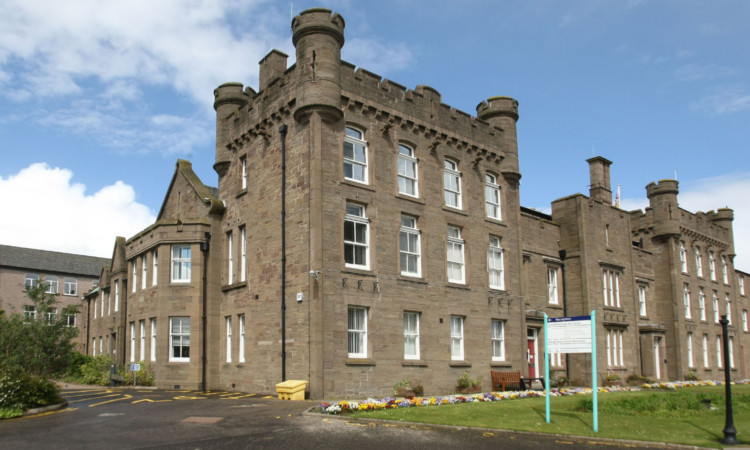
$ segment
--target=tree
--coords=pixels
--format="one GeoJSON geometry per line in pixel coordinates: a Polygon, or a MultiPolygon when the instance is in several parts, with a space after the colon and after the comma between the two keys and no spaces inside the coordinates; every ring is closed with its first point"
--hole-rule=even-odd
{"type": "Polygon", "coordinates": [[[26,292],[33,306],[22,314],[15,312],[8,316],[0,314],[0,372],[11,374],[21,372],[29,375],[49,378],[64,373],[71,358],[76,353],[74,340],[78,332],[77,328],[68,326],[67,317],[78,312],[78,305],[70,305],[58,313],[56,295],[46,293],[47,287],[45,283],[40,283],[36,286],[29,288],[26,292]]]}

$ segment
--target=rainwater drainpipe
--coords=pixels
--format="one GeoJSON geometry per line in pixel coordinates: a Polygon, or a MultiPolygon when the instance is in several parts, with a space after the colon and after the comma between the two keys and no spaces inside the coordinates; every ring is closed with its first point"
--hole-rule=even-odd
{"type": "MultiPolygon", "coordinates": [[[[566,279],[566,273],[565,260],[567,252],[563,248],[559,252],[559,256],[562,263],[561,265],[562,275],[563,304],[563,317],[568,317],[567,304],[566,279]]],[[[569,355],[567,352],[565,355],[565,365],[566,377],[569,383],[570,377],[570,369],[569,371],[570,363],[569,355]]]]}
{"type": "Polygon", "coordinates": [[[209,245],[211,237],[211,233],[207,232],[205,234],[205,241],[201,242],[200,249],[203,254],[203,268],[202,291],[202,355],[201,359],[202,363],[202,367],[201,390],[205,392],[206,390],[207,349],[207,268],[209,245]]]}
{"type": "Polygon", "coordinates": [[[286,335],[285,331],[286,309],[285,299],[286,283],[286,236],[285,229],[286,201],[286,147],[285,143],[288,128],[286,124],[282,124],[279,128],[281,139],[281,152],[282,162],[281,166],[282,174],[281,199],[282,203],[281,208],[281,235],[282,257],[281,290],[281,341],[282,349],[281,353],[282,361],[282,365],[281,382],[286,381],[286,335]]]}

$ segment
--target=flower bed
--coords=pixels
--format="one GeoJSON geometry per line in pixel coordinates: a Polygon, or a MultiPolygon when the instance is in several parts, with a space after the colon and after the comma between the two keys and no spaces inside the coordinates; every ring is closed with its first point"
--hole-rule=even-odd
{"type": "MultiPolygon", "coordinates": [[[[322,402],[319,406],[321,413],[339,415],[359,411],[365,411],[424,406],[437,406],[449,404],[480,402],[489,402],[515,399],[545,397],[545,391],[525,390],[527,391],[517,391],[497,392],[469,395],[451,395],[439,397],[422,397],[410,398],[388,397],[381,399],[369,398],[360,402],[343,400],[337,403],[322,402]]],[[[638,391],[642,389],[665,389],[672,390],[685,387],[700,386],[712,386],[723,385],[723,382],[709,381],[677,381],[645,384],[640,387],[623,387],[619,386],[605,387],[598,387],[598,393],[615,392],[638,391]]],[[[592,388],[562,388],[550,390],[550,396],[554,397],[563,396],[592,394],[592,388]]],[[[750,380],[741,380],[732,384],[748,384],[750,380]]]]}

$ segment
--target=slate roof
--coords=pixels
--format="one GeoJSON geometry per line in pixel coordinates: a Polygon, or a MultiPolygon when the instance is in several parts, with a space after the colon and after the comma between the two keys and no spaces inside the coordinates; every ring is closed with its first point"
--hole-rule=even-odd
{"type": "Polygon", "coordinates": [[[46,273],[59,273],[89,276],[93,278],[99,278],[102,268],[110,266],[110,259],[83,255],[25,248],[4,245],[0,245],[0,267],[6,267],[24,270],[31,270],[46,273]]]}

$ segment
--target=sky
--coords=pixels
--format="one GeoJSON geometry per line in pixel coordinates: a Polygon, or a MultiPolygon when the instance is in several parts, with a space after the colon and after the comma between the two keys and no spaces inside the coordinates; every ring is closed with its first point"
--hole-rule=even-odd
{"type": "Polygon", "coordinates": [[[680,206],[694,212],[733,207],[737,269],[750,271],[750,156],[750,2],[743,0],[397,0],[361,1],[169,0],[102,0],[94,8],[89,0],[1,0],[0,5],[0,196],[6,203],[0,218],[0,244],[111,257],[115,236],[131,236],[155,221],[178,158],[190,160],[205,185],[217,186],[217,175],[213,170],[215,138],[214,88],[231,80],[258,89],[258,62],[274,48],[288,54],[291,66],[295,53],[291,41],[291,15],[316,6],[340,12],[346,23],[342,59],[410,88],[426,84],[440,92],[444,103],[475,116],[477,104],[494,95],[510,96],[520,101],[518,129],[522,205],[548,212],[552,200],[576,193],[589,194],[588,158],[599,155],[611,160],[612,190],[620,186],[624,210],[646,207],[645,185],[661,179],[679,179],[680,206]]]}

